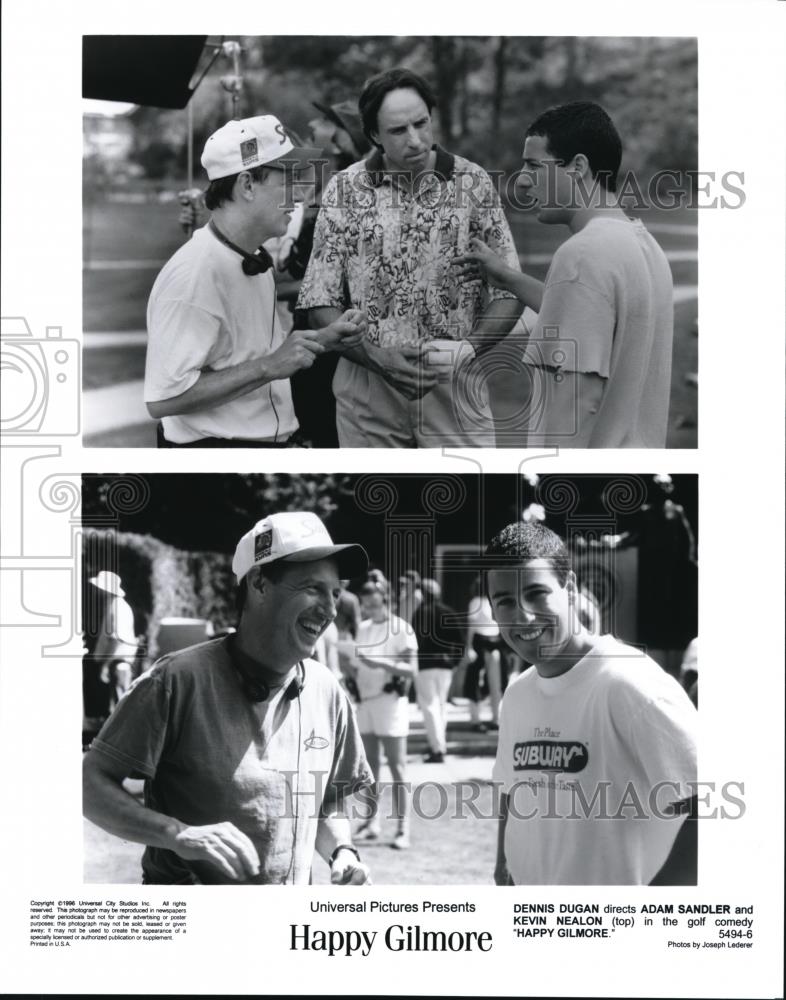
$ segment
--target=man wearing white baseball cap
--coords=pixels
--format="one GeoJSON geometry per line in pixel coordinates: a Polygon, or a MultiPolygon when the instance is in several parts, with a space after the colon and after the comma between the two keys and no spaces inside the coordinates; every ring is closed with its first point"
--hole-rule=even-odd
{"type": "Polygon", "coordinates": [[[240,618],[237,632],[164,657],[135,683],[95,739],[84,761],[84,815],[112,834],[147,845],[142,862],[145,884],[308,884],[315,850],[330,866],[333,884],[361,884],[369,881],[369,871],[352,845],[349,820],[343,813],[344,798],[372,782],[350,703],[330,670],[310,658],[314,645],[335,616],[341,578],[364,574],[368,558],[360,545],[335,545],[320,519],[310,512],[274,513],[259,522],[239,540],[232,563],[239,585],[240,618]],[[145,806],[127,794],[121,784],[129,776],[145,777],[145,806]]]}
{"type": "Polygon", "coordinates": [[[308,367],[324,350],[345,349],[360,342],[365,326],[362,313],[348,309],[329,327],[320,331],[300,330],[286,335],[277,316],[275,286],[270,258],[260,244],[285,232],[294,208],[295,180],[321,158],[321,149],[295,146],[280,121],[270,114],[227,123],[207,139],[201,160],[210,182],[204,199],[213,216],[172,256],[155,280],[147,310],[148,343],[144,394],[149,414],[159,420],[158,447],[279,447],[295,445],[297,426],[288,379],[296,371],[308,367]]]}

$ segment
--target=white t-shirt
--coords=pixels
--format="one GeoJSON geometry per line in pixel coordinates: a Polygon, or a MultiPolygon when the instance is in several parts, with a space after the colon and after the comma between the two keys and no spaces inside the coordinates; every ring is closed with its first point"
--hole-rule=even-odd
{"type": "Polygon", "coordinates": [[[639,220],[596,217],[557,249],[547,275],[541,309],[524,355],[524,362],[542,370],[539,377],[533,372],[533,399],[528,444],[559,445],[566,447],[665,447],[671,383],[673,324],[673,284],[669,263],[662,249],[639,220]],[[592,373],[602,378],[582,386],[572,373],[592,373]],[[557,386],[550,383],[557,375],[563,381],[561,406],[555,405],[557,386]],[[565,401],[565,385],[576,387],[568,405],[565,401]]]}
{"type": "MultiPolygon", "coordinates": [[[[273,353],[287,337],[276,315],[275,285],[272,271],[253,277],[242,272],[240,257],[203,226],[173,256],[158,275],[149,298],[147,314],[148,342],[144,393],[146,402],[162,401],[180,395],[194,385],[204,369],[216,371],[273,353]]],[[[298,428],[288,379],[279,379],[228,401],[197,412],[162,419],[165,438],[176,443],[185,443],[207,437],[284,441],[298,428]]]]}
{"type": "MultiPolygon", "coordinates": [[[[357,722],[361,734],[373,734],[379,737],[406,737],[409,729],[409,705],[407,696],[383,690],[393,677],[384,669],[368,667],[360,662],[355,679],[361,701],[356,707],[357,722]]],[[[357,651],[367,656],[378,656],[397,660],[406,658],[412,652],[412,664],[416,667],[417,641],[412,627],[401,618],[393,615],[380,623],[365,619],[359,624],[356,640],[357,651]]]]}
{"type": "MultiPolygon", "coordinates": [[[[395,615],[391,615],[381,622],[375,622],[370,619],[363,619],[358,628],[355,644],[358,653],[368,657],[378,657],[396,660],[408,658],[409,653],[417,653],[417,640],[411,625],[395,615]]],[[[383,669],[369,667],[361,662],[358,667],[356,679],[359,694],[362,702],[381,695],[384,687],[390,680],[392,675],[383,669]]]]}
{"type": "Polygon", "coordinates": [[[665,862],[684,817],[661,818],[673,804],[696,793],[696,710],[679,684],[648,657],[606,635],[597,639],[592,651],[561,677],[543,678],[533,666],[508,686],[502,703],[499,740],[493,775],[511,799],[504,840],[507,865],[515,884],[572,885],[649,884],[665,862]]]}

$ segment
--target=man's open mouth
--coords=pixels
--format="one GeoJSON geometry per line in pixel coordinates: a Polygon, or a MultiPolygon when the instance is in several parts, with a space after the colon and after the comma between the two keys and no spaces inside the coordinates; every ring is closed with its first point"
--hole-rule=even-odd
{"type": "Polygon", "coordinates": [[[548,626],[542,625],[528,628],[517,628],[513,634],[514,638],[529,642],[535,641],[541,637],[548,626]]]}
{"type": "Polygon", "coordinates": [[[319,638],[326,627],[328,623],[324,621],[317,622],[313,621],[304,621],[300,620],[298,623],[301,629],[309,636],[315,640],[319,638]]]}

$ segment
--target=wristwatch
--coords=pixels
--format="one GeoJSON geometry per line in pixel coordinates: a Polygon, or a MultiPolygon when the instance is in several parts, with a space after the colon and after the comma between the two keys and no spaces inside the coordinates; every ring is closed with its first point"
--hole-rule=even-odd
{"type": "Polygon", "coordinates": [[[339,852],[343,850],[349,850],[354,854],[359,862],[361,862],[361,858],[357,849],[350,844],[339,844],[334,850],[330,856],[329,861],[329,865],[332,866],[339,852]]]}

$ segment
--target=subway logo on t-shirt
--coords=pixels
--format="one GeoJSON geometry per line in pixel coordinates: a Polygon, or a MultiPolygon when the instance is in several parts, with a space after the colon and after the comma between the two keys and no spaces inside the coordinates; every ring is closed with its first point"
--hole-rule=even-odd
{"type": "Polygon", "coordinates": [[[516,743],[513,748],[513,770],[535,770],[558,771],[573,773],[579,772],[587,766],[588,752],[584,744],[574,741],[536,740],[516,743]]]}

